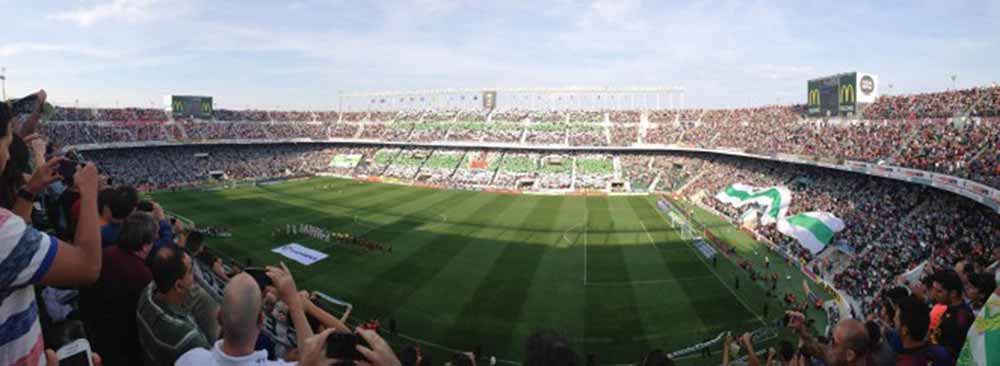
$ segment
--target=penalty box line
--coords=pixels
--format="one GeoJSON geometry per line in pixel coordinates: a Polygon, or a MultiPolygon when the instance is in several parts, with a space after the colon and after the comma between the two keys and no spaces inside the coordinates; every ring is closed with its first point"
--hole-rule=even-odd
{"type": "MultiPolygon", "coordinates": [[[[644,285],[670,283],[678,283],[690,280],[699,280],[708,278],[712,278],[709,276],[699,276],[684,278],[677,278],[653,280],[619,281],[607,281],[591,282],[587,280],[587,276],[586,267],[587,267],[586,256],[587,251],[586,230],[585,231],[584,241],[585,255],[585,263],[584,286],[619,286],[644,285]]],[[[649,241],[649,243],[653,248],[658,250],[655,240],[650,233],[641,218],[639,220],[640,225],[649,241]]]]}
{"type": "MultiPolygon", "coordinates": [[[[762,324],[767,325],[763,317],[747,304],[745,300],[730,287],[724,279],[720,276],[706,259],[692,246],[693,240],[688,240],[686,245],[694,254],[718,280],[744,307],[747,310],[762,324]]],[[[669,219],[659,210],[655,207],[651,207],[665,220],[669,219]]],[[[687,220],[689,226],[691,218],[684,216],[687,220]]]]}

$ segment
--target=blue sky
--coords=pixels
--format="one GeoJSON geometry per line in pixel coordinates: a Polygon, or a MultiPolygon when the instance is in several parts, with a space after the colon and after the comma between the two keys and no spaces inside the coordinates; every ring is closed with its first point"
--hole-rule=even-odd
{"type": "Polygon", "coordinates": [[[9,97],[44,87],[56,104],[95,106],[159,106],[167,93],[214,95],[217,108],[336,108],[339,91],[386,91],[444,88],[540,87],[640,87],[677,86],[686,88],[688,106],[728,107],[805,101],[805,83],[808,78],[855,70],[878,74],[882,92],[893,83],[893,94],[951,89],[954,73],[959,87],[988,85],[1000,79],[1000,1],[786,1],[643,1],[639,0],[467,1],[435,0],[393,1],[296,1],[88,0],[84,1],[0,0],[4,25],[0,31],[0,65],[7,67],[9,97]]]}

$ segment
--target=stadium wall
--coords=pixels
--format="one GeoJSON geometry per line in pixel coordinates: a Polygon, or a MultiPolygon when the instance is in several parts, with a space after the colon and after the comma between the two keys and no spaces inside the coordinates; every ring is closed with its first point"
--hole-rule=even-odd
{"type": "Polygon", "coordinates": [[[63,147],[62,152],[72,149],[84,151],[131,148],[200,145],[245,145],[291,143],[334,145],[364,145],[382,147],[440,148],[530,151],[546,152],[550,151],[571,152],[617,153],[694,152],[733,156],[813,166],[852,172],[928,186],[958,194],[971,199],[1000,213],[1000,190],[962,178],[949,175],[895,166],[824,157],[778,153],[754,153],[743,149],[729,148],[705,149],[671,145],[635,145],[628,147],[595,147],[550,145],[544,146],[498,143],[438,142],[429,143],[391,142],[360,139],[341,139],[317,140],[306,138],[289,139],[225,140],[172,142],[160,141],[110,143],[106,144],[87,144],[63,147]]]}

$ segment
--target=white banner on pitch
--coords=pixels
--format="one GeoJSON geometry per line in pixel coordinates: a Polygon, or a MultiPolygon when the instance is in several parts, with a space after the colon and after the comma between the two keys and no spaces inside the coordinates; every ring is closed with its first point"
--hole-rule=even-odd
{"type": "Polygon", "coordinates": [[[313,249],[309,248],[297,243],[291,243],[289,244],[272,249],[272,252],[280,254],[304,265],[310,265],[327,257],[328,255],[313,249]]]}

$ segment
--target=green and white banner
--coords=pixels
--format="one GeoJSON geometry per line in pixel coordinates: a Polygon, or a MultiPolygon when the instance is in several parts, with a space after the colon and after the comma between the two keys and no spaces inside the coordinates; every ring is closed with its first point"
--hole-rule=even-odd
{"type": "Polygon", "coordinates": [[[979,314],[968,331],[966,341],[963,348],[960,352],[957,362],[957,366],[987,366],[1000,364],[1000,294],[995,292],[988,299],[984,307],[979,314]]]}
{"type": "Polygon", "coordinates": [[[362,154],[340,154],[333,157],[329,163],[329,167],[334,168],[339,168],[346,169],[353,168],[358,165],[358,164],[362,158],[362,154]]]}
{"type": "Polygon", "coordinates": [[[777,224],[777,228],[781,233],[794,238],[814,255],[823,250],[830,242],[834,234],[844,229],[844,224],[842,220],[830,213],[824,212],[808,212],[781,219],[777,224]]]}
{"type": "Polygon", "coordinates": [[[714,197],[720,201],[737,207],[741,207],[748,204],[757,204],[763,206],[764,210],[761,215],[761,223],[764,225],[774,224],[787,213],[791,198],[790,192],[787,188],[778,186],[765,188],[757,188],[744,184],[739,183],[728,186],[714,197]]]}
{"type": "MultiPolygon", "coordinates": [[[[791,193],[786,187],[780,186],[758,188],[741,183],[737,183],[729,186],[715,196],[718,201],[740,207],[750,204],[760,205],[763,209],[760,221],[762,225],[776,224],[779,231],[784,234],[794,238],[804,247],[814,254],[823,250],[830,242],[834,234],[844,229],[844,222],[829,212],[809,212],[787,217],[787,211],[791,201],[791,193]]],[[[740,218],[745,223],[749,211],[740,218]]]]}

